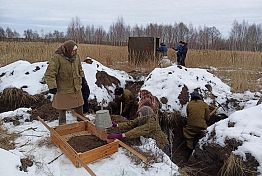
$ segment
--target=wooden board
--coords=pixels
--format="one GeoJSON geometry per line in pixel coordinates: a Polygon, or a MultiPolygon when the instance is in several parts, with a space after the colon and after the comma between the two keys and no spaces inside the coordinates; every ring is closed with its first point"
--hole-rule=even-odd
{"type": "Polygon", "coordinates": [[[56,137],[57,136],[51,135],[51,141],[59,148],[63,151],[63,152],[71,161],[76,167],[80,167],[80,165],[76,158],[77,153],[75,151],[69,144],[69,146],[62,141],[61,139],[56,137]]]}
{"type": "Polygon", "coordinates": [[[79,156],[84,163],[87,164],[92,162],[109,156],[118,151],[118,147],[119,147],[118,141],[114,141],[114,142],[109,143],[100,147],[87,151],[83,153],[80,153],[79,156]]]}
{"type": "Polygon", "coordinates": [[[109,156],[118,151],[119,145],[124,147],[132,153],[141,159],[145,162],[148,160],[143,155],[136,151],[131,147],[118,140],[113,141],[107,139],[107,135],[106,131],[96,128],[94,124],[87,120],[81,122],[70,124],[63,125],[53,128],[49,127],[40,117],[37,117],[40,122],[50,131],[51,141],[60,148],[76,167],[83,167],[93,176],[95,176],[95,174],[86,164],[90,163],[95,161],[109,156]],[[82,153],[78,153],[71,147],[67,141],[71,137],[81,133],[85,133],[94,135],[103,140],[108,142],[108,144],[96,148],[82,153]]]}
{"type": "Polygon", "coordinates": [[[80,122],[76,123],[68,124],[58,126],[53,129],[61,136],[65,135],[79,132],[87,130],[86,129],[86,125],[88,125],[84,122],[80,122]]]}

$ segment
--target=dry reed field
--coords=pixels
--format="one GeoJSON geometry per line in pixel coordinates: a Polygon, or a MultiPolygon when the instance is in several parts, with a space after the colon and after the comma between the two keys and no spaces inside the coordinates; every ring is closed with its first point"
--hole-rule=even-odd
{"type": "MultiPolygon", "coordinates": [[[[186,62],[187,67],[212,68],[212,67],[217,68],[210,71],[232,87],[234,92],[242,92],[247,90],[254,91],[262,91],[262,53],[260,52],[227,51],[201,50],[190,50],[190,47],[187,55],[186,62]]],[[[102,45],[80,44],[79,49],[79,55],[83,61],[87,56],[93,58],[109,67],[121,70],[130,71],[134,70],[149,71],[156,67],[157,63],[153,61],[144,64],[140,66],[136,66],[128,63],[128,53],[127,46],[114,46],[102,45]]],[[[25,42],[0,42],[0,62],[1,66],[6,65],[18,60],[26,60],[32,62],[45,61],[50,59],[55,50],[61,43],[25,42]]],[[[168,57],[175,61],[176,57],[173,50],[169,48],[168,57]]]]}

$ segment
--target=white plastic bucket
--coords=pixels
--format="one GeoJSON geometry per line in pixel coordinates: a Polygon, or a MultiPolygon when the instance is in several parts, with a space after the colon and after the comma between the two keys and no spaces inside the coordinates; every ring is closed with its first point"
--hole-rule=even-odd
{"type": "Polygon", "coordinates": [[[98,110],[100,111],[96,111],[96,113],[95,124],[97,128],[104,129],[111,127],[112,127],[112,123],[111,118],[109,112],[109,110],[98,110]]]}

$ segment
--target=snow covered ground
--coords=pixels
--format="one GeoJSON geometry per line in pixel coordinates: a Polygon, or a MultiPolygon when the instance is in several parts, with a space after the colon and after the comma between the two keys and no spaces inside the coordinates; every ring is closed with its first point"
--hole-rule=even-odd
{"type": "Polygon", "coordinates": [[[227,119],[220,121],[213,125],[208,128],[208,134],[199,142],[202,144],[214,142],[222,146],[225,146],[225,139],[235,139],[244,142],[232,153],[239,155],[245,159],[246,157],[246,153],[249,153],[256,158],[259,163],[258,171],[262,174],[262,116],[262,104],[252,107],[239,111],[237,111],[230,115],[227,119]],[[213,131],[217,135],[210,139],[209,137],[213,131]]]}
{"type": "MultiPolygon", "coordinates": [[[[22,117],[20,120],[21,124],[19,126],[15,126],[11,123],[4,123],[4,127],[10,132],[20,133],[20,137],[16,139],[16,149],[8,151],[1,149],[0,152],[0,175],[7,176],[24,176],[22,175],[33,176],[37,175],[42,176],[47,176],[51,175],[56,176],[73,176],[71,175],[85,176],[89,174],[82,168],[76,168],[67,157],[63,155],[53,162],[49,164],[47,164],[62,153],[60,149],[50,143],[49,138],[49,132],[39,121],[25,122],[25,121],[30,115],[28,112],[29,108],[20,108],[14,111],[5,112],[0,114],[0,118],[18,116],[22,117]],[[28,157],[34,161],[34,165],[32,167],[28,167],[28,171],[27,173],[19,171],[20,162],[20,158],[25,158],[28,157]]],[[[144,164],[135,165],[127,155],[125,149],[119,148],[119,151],[111,156],[102,160],[87,165],[99,176],[120,176],[125,175],[129,176],[138,175],[149,176],[153,175],[166,176],[178,175],[178,168],[165,154],[162,162],[151,164],[148,169],[144,169],[144,164]]],[[[149,139],[144,141],[140,149],[145,151],[150,150],[157,151],[155,141],[149,139]]],[[[76,122],[76,119],[72,115],[68,113],[67,116],[68,123],[76,122]]],[[[50,126],[55,126],[59,124],[57,120],[49,123],[50,126]]]]}
{"type": "MultiPolygon", "coordinates": [[[[44,74],[47,68],[48,64],[47,62],[42,62],[32,63],[32,64],[26,61],[20,60],[0,68],[0,74],[4,74],[0,79],[0,93],[6,88],[11,87],[21,88],[25,91],[32,95],[34,95],[48,90],[47,84],[43,84],[43,80],[44,74]]],[[[96,96],[98,102],[102,102],[103,99],[108,102],[113,100],[113,94],[109,94],[105,87],[101,88],[95,84],[96,80],[96,73],[99,71],[104,71],[108,74],[117,78],[120,82],[120,86],[124,86],[126,81],[134,79],[123,71],[116,70],[106,67],[97,61],[93,60],[92,64],[88,64],[82,61],[82,65],[85,75],[87,81],[90,89],[91,94],[90,95],[90,99],[92,99],[96,96]]],[[[113,85],[108,87],[109,90],[113,91],[116,86],[117,85],[113,85]]]]}
{"type": "MultiPolygon", "coordinates": [[[[142,88],[148,90],[159,99],[165,96],[168,100],[167,105],[162,105],[162,110],[177,111],[181,111],[184,115],[186,105],[181,105],[178,99],[178,97],[185,84],[190,94],[195,88],[199,88],[202,93],[209,92],[216,96],[216,101],[222,104],[231,98],[236,99],[240,101],[240,105],[244,110],[233,113],[230,118],[220,122],[210,127],[209,131],[215,128],[218,136],[217,143],[223,145],[223,141],[226,136],[243,140],[245,143],[234,152],[243,156],[246,151],[255,156],[260,165],[259,168],[262,172],[262,156],[260,151],[262,150],[262,118],[262,105],[256,106],[260,92],[253,93],[248,91],[243,94],[238,94],[232,93],[229,86],[225,84],[218,78],[204,69],[179,67],[176,65],[165,68],[156,68],[145,78],[145,82],[142,88]],[[227,125],[229,121],[235,122],[235,126],[229,128],[227,125]],[[207,90],[206,83],[212,86],[211,92],[207,90]]],[[[17,147],[13,150],[7,151],[0,149],[0,175],[8,176],[19,175],[36,175],[43,176],[52,175],[56,176],[61,175],[77,175],[81,176],[88,175],[84,169],[80,168],[75,168],[67,157],[63,155],[53,162],[49,164],[48,163],[61,154],[61,150],[53,145],[41,145],[44,141],[48,141],[49,132],[39,121],[25,122],[30,116],[27,108],[21,108],[14,111],[7,112],[0,114],[0,118],[17,116],[21,116],[20,122],[20,126],[15,126],[11,123],[4,123],[4,127],[10,132],[17,132],[22,134],[15,142],[17,147]],[[18,166],[22,157],[30,157],[34,161],[34,165],[28,168],[28,173],[20,172],[18,166]]],[[[154,175],[165,176],[178,175],[178,167],[170,161],[169,157],[165,157],[163,162],[152,164],[147,170],[143,168],[143,165],[135,165],[125,154],[125,150],[120,148],[118,152],[114,154],[110,157],[88,165],[98,175],[109,176],[132,175],[154,175]]],[[[0,68],[0,92],[9,87],[21,88],[32,95],[43,92],[48,90],[47,85],[43,83],[43,76],[47,67],[47,62],[30,63],[21,60],[0,68]]],[[[126,81],[134,79],[125,72],[111,69],[92,59],[92,64],[81,63],[91,91],[90,99],[96,97],[98,102],[104,100],[108,102],[114,98],[112,93],[107,90],[113,91],[116,85],[99,88],[96,83],[96,73],[99,71],[104,71],[108,74],[117,78],[120,82],[120,86],[124,86],[126,81]]],[[[155,149],[152,139],[144,141],[143,149],[148,148],[155,149]]],[[[73,123],[76,119],[69,114],[67,114],[68,123],[73,123]]],[[[57,120],[49,123],[50,127],[58,125],[57,120]]],[[[227,113],[230,114],[235,111],[230,105],[227,113]]],[[[212,100],[206,96],[205,101],[210,104],[212,100]]],[[[204,138],[202,142],[208,142],[204,138]]]]}

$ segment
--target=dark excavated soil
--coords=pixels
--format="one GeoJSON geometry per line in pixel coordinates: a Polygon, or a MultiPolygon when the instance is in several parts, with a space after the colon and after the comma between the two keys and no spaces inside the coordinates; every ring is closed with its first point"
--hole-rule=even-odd
{"type": "Polygon", "coordinates": [[[107,144],[107,142],[105,141],[103,141],[97,137],[92,135],[81,135],[83,136],[78,136],[72,137],[72,138],[68,140],[68,142],[73,148],[76,152],[80,153],[80,152],[82,153],[101,146],[107,144]]]}
{"type": "Polygon", "coordinates": [[[33,166],[33,161],[28,158],[22,158],[21,160],[20,158],[21,166],[19,166],[20,171],[28,172],[27,168],[33,166]]]}
{"type": "Polygon", "coordinates": [[[179,100],[181,105],[185,105],[188,101],[189,103],[189,94],[188,89],[186,85],[184,85],[181,92],[180,93],[178,97],[179,100]]]}
{"type": "Polygon", "coordinates": [[[46,121],[52,121],[58,119],[59,114],[56,109],[52,107],[52,103],[50,101],[45,104],[41,105],[41,106],[36,108],[32,110],[30,119],[31,121],[36,119],[37,115],[38,116],[46,121]]]}
{"type": "Polygon", "coordinates": [[[106,87],[108,86],[112,86],[113,84],[115,85],[119,85],[120,83],[120,81],[116,78],[110,75],[109,75],[104,71],[98,71],[96,74],[96,80],[95,84],[99,87],[102,88],[102,86],[106,87]]]}

